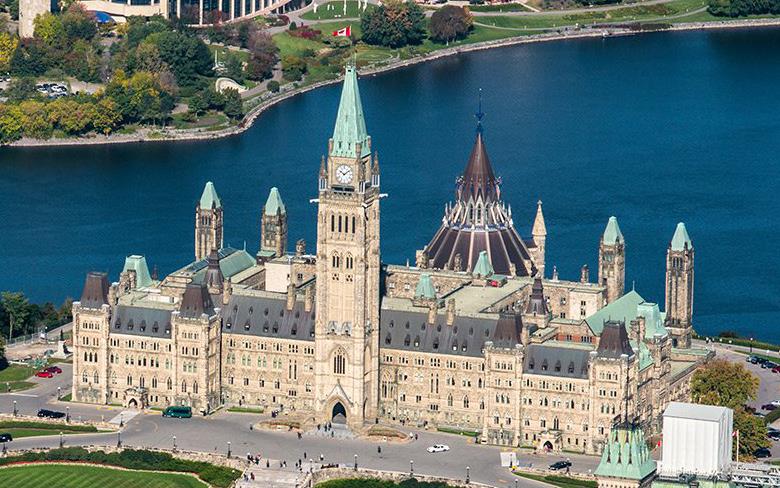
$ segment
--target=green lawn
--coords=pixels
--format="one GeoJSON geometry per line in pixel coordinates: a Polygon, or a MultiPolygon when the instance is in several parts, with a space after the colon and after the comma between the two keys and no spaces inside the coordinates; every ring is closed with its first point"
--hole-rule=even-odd
{"type": "Polygon", "coordinates": [[[0,432],[5,433],[10,433],[15,438],[30,437],[52,435],[57,435],[61,432],[67,435],[74,434],[93,433],[98,432],[97,428],[91,425],[78,425],[60,424],[32,421],[25,421],[5,420],[0,422],[0,432]]]}
{"type": "Polygon", "coordinates": [[[594,481],[583,480],[571,477],[559,475],[540,475],[517,471],[512,472],[518,476],[550,484],[562,488],[596,488],[598,482],[594,481]]]}
{"type": "Polygon", "coordinates": [[[36,373],[36,369],[25,366],[17,365],[10,365],[1,371],[0,372],[0,392],[7,392],[10,385],[10,391],[19,391],[28,389],[36,386],[36,383],[25,381],[36,373]]]}
{"type": "Polygon", "coordinates": [[[532,10],[522,4],[518,3],[502,3],[504,4],[490,5],[469,5],[470,11],[475,12],[532,12],[532,10]]]}
{"type": "Polygon", "coordinates": [[[248,51],[232,49],[229,49],[226,47],[214,45],[208,45],[208,48],[211,54],[212,59],[213,59],[215,51],[218,52],[218,60],[223,63],[228,54],[236,56],[243,62],[248,61],[250,54],[248,51]]]}
{"type": "Polygon", "coordinates": [[[261,414],[264,412],[264,408],[260,407],[259,408],[239,407],[229,407],[226,411],[233,413],[242,413],[261,414]]]}
{"type": "Polygon", "coordinates": [[[191,475],[171,473],[161,473],[119,470],[100,467],[80,465],[47,465],[40,464],[5,468],[0,469],[0,486],[19,488],[38,488],[48,486],[60,488],[85,488],[100,487],[123,488],[204,488],[208,486],[191,475]]]}
{"type": "MultiPolygon", "coordinates": [[[[347,6],[346,15],[344,15],[344,1],[335,1],[324,4],[318,6],[316,14],[312,9],[301,16],[304,20],[322,20],[342,18],[358,18],[362,12],[362,9],[358,10],[358,1],[349,0],[346,2],[347,6]],[[327,9],[328,5],[332,6],[332,10],[327,9]]],[[[375,8],[375,5],[369,5],[367,9],[375,8]]]]}

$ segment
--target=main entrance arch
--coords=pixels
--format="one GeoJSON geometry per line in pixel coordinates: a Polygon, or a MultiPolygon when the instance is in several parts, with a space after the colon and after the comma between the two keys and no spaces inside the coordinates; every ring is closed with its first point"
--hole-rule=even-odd
{"type": "Polygon", "coordinates": [[[346,424],[347,420],[347,414],[345,408],[341,402],[337,402],[333,407],[332,412],[332,423],[337,424],[346,424]]]}

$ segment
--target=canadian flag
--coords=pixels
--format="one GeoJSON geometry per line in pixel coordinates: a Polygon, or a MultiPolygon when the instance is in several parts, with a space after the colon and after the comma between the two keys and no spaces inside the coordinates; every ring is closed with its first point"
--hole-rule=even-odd
{"type": "Polygon", "coordinates": [[[351,35],[351,25],[336,31],[333,31],[332,35],[338,37],[350,37],[351,35]]]}

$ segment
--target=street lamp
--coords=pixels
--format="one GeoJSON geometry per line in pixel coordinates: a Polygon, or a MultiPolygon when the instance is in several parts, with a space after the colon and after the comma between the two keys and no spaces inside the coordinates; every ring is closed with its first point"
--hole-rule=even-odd
{"type": "Polygon", "coordinates": [[[124,426],[123,419],[123,413],[120,413],[120,422],[119,424],[120,428],[124,426]]]}
{"type": "Polygon", "coordinates": [[[750,349],[750,353],[752,353],[753,341],[753,337],[750,337],[750,343],[749,345],[750,349]]]}
{"type": "Polygon", "coordinates": [[[59,435],[59,447],[62,448],[64,443],[63,440],[63,432],[60,432],[59,435]]]}
{"type": "Polygon", "coordinates": [[[117,431],[117,448],[121,448],[121,431],[117,431]]]}
{"type": "Polygon", "coordinates": [[[469,484],[470,482],[470,467],[468,466],[466,466],[466,484],[469,484]]]}
{"type": "Polygon", "coordinates": [[[515,487],[516,488],[518,488],[518,481],[516,478],[514,483],[515,487]]]}
{"type": "Polygon", "coordinates": [[[231,443],[229,440],[227,443],[227,458],[230,458],[231,456],[231,443]]]}
{"type": "Polygon", "coordinates": [[[70,420],[69,406],[66,406],[66,422],[69,422],[70,420]]]}
{"type": "Polygon", "coordinates": [[[59,385],[57,388],[57,400],[59,401],[61,398],[61,388],[59,385]]]}
{"type": "Polygon", "coordinates": [[[172,436],[173,442],[173,451],[176,451],[177,449],[176,436],[174,435],[172,436]]]}
{"type": "Polygon", "coordinates": [[[15,399],[13,402],[13,415],[15,418],[18,414],[17,402],[15,399]]]}
{"type": "Polygon", "coordinates": [[[357,471],[358,467],[358,455],[356,454],[354,454],[354,470],[357,471]]]}
{"type": "Polygon", "coordinates": [[[414,461],[412,460],[410,460],[410,476],[413,476],[414,474],[414,461]]]}

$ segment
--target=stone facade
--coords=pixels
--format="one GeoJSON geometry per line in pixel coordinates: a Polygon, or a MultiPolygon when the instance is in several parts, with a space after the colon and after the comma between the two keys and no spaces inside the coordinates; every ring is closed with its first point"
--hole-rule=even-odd
{"type": "MultiPolygon", "coordinates": [[[[287,215],[277,190],[272,190],[263,212],[259,253],[229,248],[205,249],[222,242],[222,205],[212,184],[196,207],[196,261],[160,279],[150,277],[143,256],[129,256],[117,283],[109,284],[106,274],[89,273],[81,300],[74,303],[74,400],[142,407],[185,404],[207,413],[222,404],[256,405],[295,413],[304,423],[343,422],[354,430],[378,421],[477,431],[482,442],[510,446],[530,446],[541,450],[602,452],[612,426],[628,420],[651,434],[657,431],[660,414],[668,401],[688,399],[690,374],[709,355],[681,340],[673,350],[671,327],[691,327],[692,245],[688,236],[673,239],[669,252],[676,285],[666,292],[684,289],[683,300],[667,297],[666,304],[683,304],[668,315],[633,291],[624,294],[625,240],[612,217],[599,243],[599,282],[591,283],[585,268],[574,282],[560,279],[555,268],[549,280],[543,276],[547,229],[539,202],[530,241],[519,241],[515,233],[485,237],[494,244],[472,247],[462,262],[458,246],[442,242],[418,252],[420,266],[383,265],[380,258],[380,166],[366,130],[354,68],[348,68],[334,134],[319,171],[316,255],[307,254],[304,242],[297,242],[295,253],[287,255],[287,215]],[[492,245],[517,245],[500,253],[512,275],[494,273],[492,245]],[[436,248],[448,255],[444,269],[435,268],[436,248]]],[[[480,182],[480,174],[492,174],[480,130],[470,180],[480,182]]],[[[480,193],[470,200],[510,216],[509,205],[480,193]]],[[[475,237],[497,231],[480,218],[479,207],[473,217],[483,225],[476,233],[449,232],[475,237]]],[[[499,195],[500,178],[491,177],[491,195],[499,195]]],[[[455,228],[452,221],[440,236],[455,228]]],[[[468,201],[459,204],[468,212],[468,201]]]]}
{"type": "Polygon", "coordinates": [[[34,34],[34,21],[37,16],[51,11],[51,4],[50,0],[19,0],[19,22],[18,27],[19,37],[24,38],[32,38],[34,34]]]}

